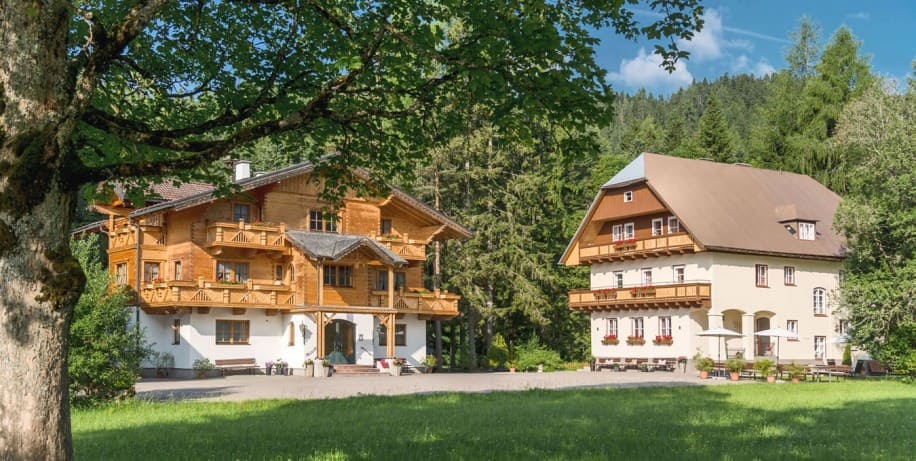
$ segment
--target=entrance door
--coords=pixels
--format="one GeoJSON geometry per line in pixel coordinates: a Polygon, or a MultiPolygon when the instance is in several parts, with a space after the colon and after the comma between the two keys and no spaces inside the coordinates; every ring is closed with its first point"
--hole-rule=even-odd
{"type": "MultiPolygon", "coordinates": [[[[756,350],[755,356],[766,356],[771,355],[771,344],[770,337],[766,336],[755,336],[756,350]]],[[[756,318],[756,327],[755,331],[762,331],[770,329],[770,318],[766,317],[756,318]]]]}
{"type": "Polygon", "coordinates": [[[348,321],[335,319],[326,325],[325,330],[325,343],[326,359],[333,364],[351,364],[355,363],[355,324],[348,321]]]}

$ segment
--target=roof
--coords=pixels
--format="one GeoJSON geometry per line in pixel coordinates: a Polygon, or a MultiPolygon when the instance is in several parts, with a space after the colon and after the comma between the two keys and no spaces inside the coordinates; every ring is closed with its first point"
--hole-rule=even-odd
{"type": "MultiPolygon", "coordinates": [[[[201,193],[211,192],[215,189],[213,185],[196,182],[189,182],[181,183],[177,186],[173,184],[172,180],[165,179],[163,182],[151,184],[146,192],[147,196],[147,201],[153,202],[170,201],[201,193]]],[[[120,183],[114,184],[113,190],[119,199],[123,200],[125,197],[125,187],[120,183]]]]}
{"type": "MultiPolygon", "coordinates": [[[[165,202],[138,209],[130,213],[129,217],[134,218],[153,213],[169,210],[178,210],[185,209],[216,200],[215,189],[212,185],[206,190],[192,188],[182,189],[189,194],[165,202]]],[[[310,173],[315,170],[315,164],[308,162],[301,163],[256,176],[236,181],[242,192],[248,191],[286,179],[310,173]]],[[[473,236],[473,232],[426,204],[395,187],[390,187],[392,195],[399,199],[412,205],[420,212],[440,222],[457,235],[464,238],[469,238],[473,236]]],[[[367,172],[361,169],[355,169],[355,174],[365,180],[369,180],[370,176],[367,172]]]]}
{"type": "Polygon", "coordinates": [[[806,175],[702,160],[688,159],[649,153],[643,153],[605,184],[593,203],[563,256],[564,260],[593,214],[604,192],[644,181],[648,187],[656,196],[680,221],[697,242],[708,250],[714,250],[835,259],[843,258],[845,251],[843,240],[832,228],[833,218],[841,197],[806,175]],[[787,221],[818,222],[816,240],[799,240],[784,228],[787,221]]]}
{"type": "Polygon", "coordinates": [[[287,230],[285,237],[294,246],[312,259],[323,259],[337,261],[356,250],[363,247],[377,256],[386,264],[396,266],[404,266],[408,262],[379,243],[365,236],[357,235],[312,232],[300,230],[287,230]]]}

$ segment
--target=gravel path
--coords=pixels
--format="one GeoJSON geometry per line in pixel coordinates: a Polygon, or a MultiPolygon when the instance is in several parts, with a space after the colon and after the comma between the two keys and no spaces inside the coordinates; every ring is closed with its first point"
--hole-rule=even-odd
{"type": "Polygon", "coordinates": [[[395,395],[449,392],[478,392],[515,391],[533,389],[557,389],[699,385],[719,385],[729,382],[724,380],[700,380],[693,370],[686,372],[642,372],[634,371],[620,372],[606,371],[598,372],[574,371],[543,373],[470,373],[416,374],[394,377],[386,375],[370,376],[336,376],[329,378],[307,378],[303,376],[290,376],[236,375],[218,378],[181,380],[161,379],[143,379],[136,384],[137,396],[142,399],[164,400],[179,399],[235,401],[278,398],[285,399],[309,399],[342,398],[360,395],[395,395]]]}

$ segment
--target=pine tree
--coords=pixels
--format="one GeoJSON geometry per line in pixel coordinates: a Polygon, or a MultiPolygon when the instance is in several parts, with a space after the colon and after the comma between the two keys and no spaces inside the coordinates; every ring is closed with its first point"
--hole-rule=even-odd
{"type": "Polygon", "coordinates": [[[708,101],[695,134],[695,139],[699,149],[703,152],[705,157],[721,162],[736,162],[734,137],[724,117],[717,98],[711,97],[708,101]]]}

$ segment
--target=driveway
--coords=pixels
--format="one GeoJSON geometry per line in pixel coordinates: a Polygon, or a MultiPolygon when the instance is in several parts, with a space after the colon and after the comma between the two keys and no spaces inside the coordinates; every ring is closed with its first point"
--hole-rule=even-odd
{"type": "Polygon", "coordinates": [[[298,376],[235,375],[216,378],[179,380],[163,379],[143,379],[136,384],[138,398],[155,400],[188,399],[235,401],[258,399],[311,399],[342,398],[363,395],[396,395],[450,392],[479,392],[516,391],[534,389],[619,388],[654,386],[715,385],[727,383],[723,380],[699,380],[694,371],[659,372],[566,371],[543,373],[453,373],[413,374],[397,377],[382,374],[369,376],[335,376],[328,378],[318,378],[298,376]]]}

